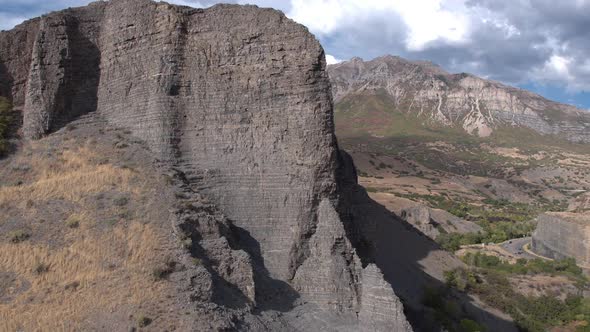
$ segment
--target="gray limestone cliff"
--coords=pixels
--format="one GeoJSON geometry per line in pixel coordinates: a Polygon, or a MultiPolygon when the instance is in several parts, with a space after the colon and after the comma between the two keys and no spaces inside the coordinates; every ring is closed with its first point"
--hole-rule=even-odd
{"type": "Polygon", "coordinates": [[[579,213],[559,212],[561,213],[546,213],[539,216],[537,227],[532,236],[532,248],[534,252],[546,257],[557,259],[569,257],[575,258],[578,264],[585,267],[590,266],[590,215],[579,213]]]}
{"type": "Polygon", "coordinates": [[[334,135],[331,92],[322,47],[306,28],[288,19],[278,11],[250,6],[218,5],[208,9],[196,9],[143,0],[112,0],[54,13],[26,22],[7,32],[0,32],[0,94],[10,98],[23,117],[22,135],[26,138],[36,139],[52,133],[83,114],[94,112],[113,126],[126,129],[146,142],[157,158],[180,174],[188,192],[206,197],[212,205],[190,205],[177,211],[176,227],[191,240],[194,255],[202,255],[210,268],[197,270],[190,277],[194,301],[209,302],[220,298],[218,284],[232,294],[215,302],[228,309],[258,310],[258,318],[243,318],[242,325],[231,321],[225,328],[257,329],[297,329],[304,325],[307,329],[410,331],[402,306],[376,265],[361,259],[355,248],[358,244],[352,220],[346,216],[342,182],[357,181],[338,177],[345,165],[334,135]],[[293,314],[256,325],[266,308],[293,314]],[[297,306],[316,309],[294,310],[297,306]],[[293,293],[297,301],[287,301],[293,293]]]}
{"type": "Polygon", "coordinates": [[[501,126],[527,128],[544,135],[548,134],[557,135],[574,142],[590,142],[590,113],[571,106],[550,101],[528,91],[507,86],[497,82],[483,79],[469,74],[449,74],[433,63],[421,61],[411,61],[393,56],[383,56],[370,61],[354,58],[349,61],[329,66],[328,69],[333,88],[335,102],[341,101],[347,96],[352,96],[356,94],[386,92],[391,98],[394,108],[406,112],[414,114],[432,124],[447,126],[457,126],[469,134],[487,137],[501,126]]]}

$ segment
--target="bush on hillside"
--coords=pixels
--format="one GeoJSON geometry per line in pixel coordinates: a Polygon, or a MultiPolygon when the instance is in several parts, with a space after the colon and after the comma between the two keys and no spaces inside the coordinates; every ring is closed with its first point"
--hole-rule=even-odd
{"type": "Polygon", "coordinates": [[[7,140],[12,119],[11,113],[12,111],[12,105],[8,99],[4,97],[0,97],[0,156],[4,155],[8,149],[8,142],[7,140]]]}

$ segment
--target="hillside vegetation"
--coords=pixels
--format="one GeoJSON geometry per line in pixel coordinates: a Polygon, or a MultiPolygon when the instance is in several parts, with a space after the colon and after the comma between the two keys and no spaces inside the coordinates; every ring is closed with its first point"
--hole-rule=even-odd
{"type": "Polygon", "coordinates": [[[146,154],[140,146],[128,143],[115,148],[116,143],[125,139],[123,135],[96,129],[87,132],[72,126],[62,132],[41,140],[27,143],[19,151],[0,162],[0,294],[0,331],[48,331],[109,330],[120,331],[149,325],[156,330],[170,330],[183,325],[183,318],[167,311],[175,307],[173,286],[154,274],[171,259],[176,243],[171,240],[166,209],[162,208],[166,201],[166,182],[141,159],[146,154]]]}
{"type": "MultiPolygon", "coordinates": [[[[590,145],[572,143],[552,135],[542,135],[530,129],[520,127],[500,126],[488,137],[483,138],[467,134],[461,127],[437,125],[426,115],[414,110],[410,112],[398,105],[385,90],[344,95],[335,106],[335,120],[339,142],[353,156],[360,180],[372,197],[389,209],[398,213],[409,206],[422,206],[443,210],[460,219],[480,226],[482,231],[472,232],[451,231],[454,227],[449,220],[424,219],[411,221],[417,229],[426,229],[423,223],[428,223],[437,230],[432,237],[444,249],[454,252],[467,245],[497,243],[530,236],[536,227],[535,217],[546,211],[564,211],[574,208],[579,196],[590,191],[590,145]]],[[[477,297],[489,305],[510,315],[522,331],[543,331],[558,326],[568,331],[587,331],[590,320],[589,301],[579,295],[588,290],[588,281],[574,261],[551,262],[539,259],[504,261],[498,257],[476,252],[462,257],[468,267],[447,271],[447,289],[427,289],[423,304],[435,311],[439,322],[451,330],[478,331],[482,329],[457,313],[454,292],[462,292],[477,297]],[[526,293],[522,289],[535,291],[526,293]]]]}
{"type": "Polygon", "coordinates": [[[7,141],[12,122],[13,121],[12,106],[9,100],[4,97],[0,97],[0,158],[7,153],[8,147],[8,141],[7,141]]]}

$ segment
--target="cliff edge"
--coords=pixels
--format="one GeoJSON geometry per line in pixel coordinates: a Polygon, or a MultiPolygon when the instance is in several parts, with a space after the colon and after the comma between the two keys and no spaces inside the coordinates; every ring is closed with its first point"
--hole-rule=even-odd
{"type": "MultiPolygon", "coordinates": [[[[323,51],[317,40],[302,26],[291,21],[278,11],[251,6],[219,5],[206,9],[197,9],[144,0],[114,0],[56,12],[24,23],[9,31],[0,33],[0,94],[9,98],[22,115],[22,135],[28,139],[37,139],[53,133],[79,117],[88,114],[105,120],[108,126],[124,129],[146,142],[155,158],[169,167],[188,195],[199,195],[198,203],[190,203],[175,211],[174,227],[191,241],[187,248],[192,256],[203,258],[207,269],[196,269],[191,276],[191,301],[218,304],[226,311],[240,312],[227,322],[209,327],[216,329],[301,329],[410,331],[401,303],[377,266],[358,256],[356,248],[360,240],[353,222],[346,210],[345,183],[356,183],[356,174],[341,170],[353,166],[338,149],[334,133],[331,93],[323,51]],[[220,288],[229,289],[240,301],[219,300],[220,288]],[[205,279],[213,281],[206,287],[201,287],[205,279]],[[280,319],[268,312],[281,312],[280,319]]],[[[210,311],[223,312],[211,306],[210,311]]]]}

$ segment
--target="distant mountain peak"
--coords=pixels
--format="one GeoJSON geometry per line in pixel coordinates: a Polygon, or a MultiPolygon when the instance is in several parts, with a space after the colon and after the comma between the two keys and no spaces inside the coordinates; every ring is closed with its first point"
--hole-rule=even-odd
{"type": "Polygon", "coordinates": [[[357,94],[373,94],[384,90],[391,99],[391,107],[403,112],[414,114],[430,124],[461,127],[469,134],[484,137],[491,135],[498,127],[507,126],[528,128],[545,135],[550,134],[559,135],[573,142],[590,142],[590,113],[572,106],[548,100],[534,93],[475,76],[467,73],[450,74],[436,64],[428,61],[412,61],[396,56],[386,55],[367,61],[357,58],[334,65],[328,66],[335,102],[338,103],[349,96],[357,94]]]}

